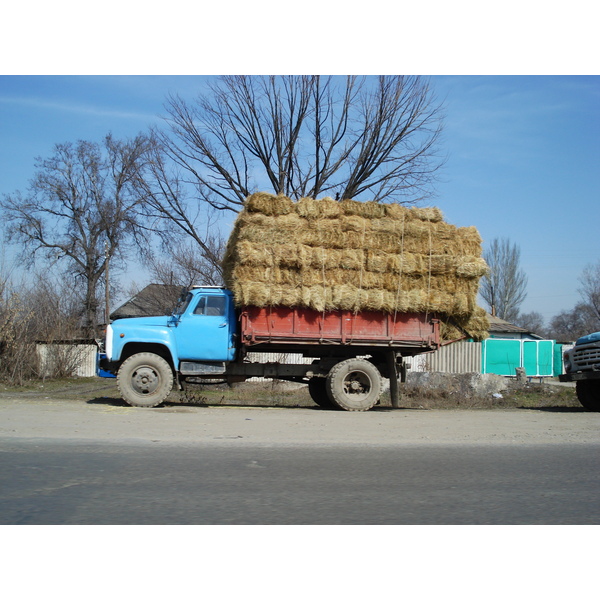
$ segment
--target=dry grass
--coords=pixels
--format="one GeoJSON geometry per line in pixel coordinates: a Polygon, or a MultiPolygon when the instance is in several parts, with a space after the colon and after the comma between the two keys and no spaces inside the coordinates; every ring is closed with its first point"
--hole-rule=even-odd
{"type": "MultiPolygon", "coordinates": [[[[531,383],[524,386],[512,386],[509,390],[502,392],[501,397],[466,395],[450,385],[444,391],[413,387],[406,385],[401,386],[400,409],[439,410],[464,409],[473,410],[524,409],[584,411],[576,397],[574,389],[552,385],[531,383]]],[[[233,389],[226,386],[213,387],[207,386],[199,386],[179,395],[176,402],[185,404],[211,406],[241,406],[295,408],[312,408],[320,410],[310,397],[306,386],[292,388],[284,383],[273,382],[239,384],[233,389]]],[[[384,392],[376,409],[391,409],[391,404],[389,394],[384,392]]]]}
{"type": "MultiPolygon", "coordinates": [[[[573,388],[535,383],[522,386],[513,386],[507,391],[502,392],[502,398],[468,396],[449,386],[442,390],[428,390],[422,387],[402,386],[401,409],[435,410],[444,409],[532,409],[562,411],[583,411],[573,388]]],[[[283,408],[309,408],[320,410],[310,397],[306,386],[295,386],[279,382],[247,382],[231,388],[227,386],[193,386],[186,392],[173,392],[165,405],[226,406],[276,407],[283,408]]],[[[21,398],[63,400],[99,404],[103,403],[126,407],[126,403],[120,399],[115,380],[95,378],[51,380],[41,384],[37,382],[25,387],[3,387],[0,391],[0,398],[21,398]]],[[[378,407],[384,410],[391,407],[389,395],[384,392],[378,407]]]]}
{"type": "Polygon", "coordinates": [[[470,395],[463,393],[451,385],[442,390],[438,389],[433,390],[422,387],[405,385],[403,387],[401,404],[402,408],[423,409],[524,409],[584,410],[576,397],[574,388],[557,386],[549,384],[530,383],[525,385],[519,385],[511,383],[508,389],[501,392],[499,396],[480,397],[474,394],[470,395]]]}

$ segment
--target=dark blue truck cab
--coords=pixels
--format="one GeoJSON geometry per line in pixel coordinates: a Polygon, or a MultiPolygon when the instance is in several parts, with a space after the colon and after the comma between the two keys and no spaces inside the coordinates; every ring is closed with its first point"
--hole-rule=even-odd
{"type": "Polygon", "coordinates": [[[600,412],[600,332],[595,332],[577,339],[573,348],[564,353],[565,374],[559,375],[559,380],[563,382],[575,382],[577,395],[580,402],[588,411],[600,412]]]}

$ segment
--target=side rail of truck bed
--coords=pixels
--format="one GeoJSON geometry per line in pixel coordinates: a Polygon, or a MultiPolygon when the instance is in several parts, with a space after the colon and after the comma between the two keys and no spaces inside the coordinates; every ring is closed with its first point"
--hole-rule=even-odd
{"type": "Polygon", "coordinates": [[[320,312],[312,309],[302,308],[270,307],[263,308],[245,307],[240,312],[240,330],[242,343],[249,347],[262,344],[281,345],[316,345],[369,346],[413,350],[406,353],[417,353],[435,350],[440,344],[440,324],[435,315],[422,313],[398,313],[338,311],[320,312]]]}

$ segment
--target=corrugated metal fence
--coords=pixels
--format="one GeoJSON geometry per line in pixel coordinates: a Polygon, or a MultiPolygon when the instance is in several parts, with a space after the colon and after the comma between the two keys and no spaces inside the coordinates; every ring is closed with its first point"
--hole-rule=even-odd
{"type": "MultiPolygon", "coordinates": [[[[454,373],[482,372],[482,344],[478,342],[457,342],[440,348],[435,352],[405,358],[406,363],[410,365],[410,371],[424,371],[454,373]]],[[[299,354],[248,353],[248,357],[251,361],[265,363],[272,362],[309,364],[315,359],[303,357],[299,354]]],[[[264,381],[264,378],[253,378],[248,381],[264,381]]]]}
{"type": "Polygon", "coordinates": [[[52,344],[38,343],[36,348],[40,362],[41,371],[43,376],[52,376],[58,368],[69,373],[73,376],[82,377],[92,377],[96,375],[96,364],[97,346],[94,344],[85,344],[59,343],[52,344]]]}
{"type": "Polygon", "coordinates": [[[407,357],[405,360],[410,367],[410,371],[422,372],[426,371],[433,372],[458,373],[465,373],[474,372],[481,373],[482,364],[481,360],[482,352],[481,343],[477,342],[457,342],[441,347],[437,351],[430,353],[426,353],[412,357],[407,357]]]}
{"type": "MultiPolygon", "coordinates": [[[[302,354],[270,353],[248,353],[247,356],[248,360],[252,362],[265,363],[272,363],[277,362],[283,364],[311,364],[315,359],[308,357],[303,357],[302,354]]],[[[247,380],[251,382],[272,381],[270,378],[254,377],[247,380]]]]}

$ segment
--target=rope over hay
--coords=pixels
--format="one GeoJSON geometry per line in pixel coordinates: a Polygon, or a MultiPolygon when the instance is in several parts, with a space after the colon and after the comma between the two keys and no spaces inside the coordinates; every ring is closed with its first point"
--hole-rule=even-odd
{"type": "Polygon", "coordinates": [[[442,338],[450,340],[467,335],[477,340],[486,338],[489,326],[485,311],[477,306],[476,299],[480,279],[488,269],[482,257],[482,241],[476,227],[456,227],[445,222],[439,208],[411,208],[399,205],[343,200],[303,198],[295,202],[285,196],[260,192],[249,196],[235,223],[227,246],[223,264],[225,284],[233,291],[237,306],[300,306],[322,311],[335,310],[436,313],[442,321],[442,338]]]}

